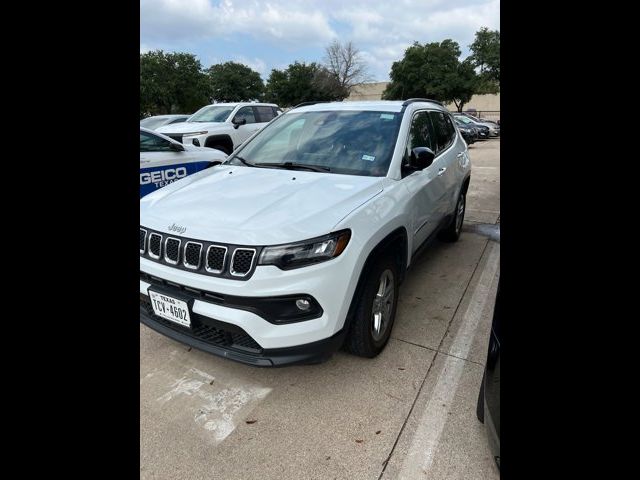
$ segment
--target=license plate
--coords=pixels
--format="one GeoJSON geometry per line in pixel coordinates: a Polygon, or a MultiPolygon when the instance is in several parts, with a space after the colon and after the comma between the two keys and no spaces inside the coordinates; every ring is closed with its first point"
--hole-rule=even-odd
{"type": "Polygon", "coordinates": [[[190,327],[190,316],[187,303],[169,296],[149,290],[149,294],[152,306],[155,314],[163,318],[187,327],[190,327]]]}

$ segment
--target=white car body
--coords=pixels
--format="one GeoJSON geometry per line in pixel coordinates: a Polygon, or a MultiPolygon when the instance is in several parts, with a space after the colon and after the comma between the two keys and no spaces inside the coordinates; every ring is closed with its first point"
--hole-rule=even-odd
{"type": "Polygon", "coordinates": [[[156,130],[184,144],[191,144],[202,147],[217,148],[229,154],[252,135],[266,125],[271,119],[280,114],[279,108],[276,104],[262,103],[238,102],[240,103],[219,103],[206,106],[196,112],[184,122],[160,127],[156,130]],[[229,107],[230,112],[222,122],[197,122],[192,120],[209,107],[229,107]],[[273,116],[269,116],[267,121],[263,121],[258,110],[262,108],[273,109],[273,116]],[[233,123],[240,117],[245,118],[248,122],[239,126],[233,123]],[[245,115],[247,111],[251,112],[250,116],[245,115]]]}
{"type": "MultiPolygon", "coordinates": [[[[447,112],[439,103],[422,101],[381,101],[326,103],[304,106],[290,112],[304,112],[350,110],[370,110],[403,115],[387,175],[379,177],[249,167],[224,164],[216,168],[198,173],[145,197],[140,203],[140,226],[148,232],[143,242],[141,230],[140,285],[141,303],[153,283],[152,278],[204,292],[214,292],[224,296],[250,298],[303,294],[311,295],[323,309],[319,318],[275,326],[254,312],[213,303],[200,296],[193,300],[192,313],[240,327],[267,353],[297,347],[286,359],[254,357],[233,351],[210,349],[200,343],[189,340],[190,344],[232,359],[260,365],[295,363],[305,356],[305,345],[310,351],[323,342],[331,342],[344,333],[346,321],[365,263],[384,242],[405,231],[404,251],[399,253],[407,268],[418,248],[434,235],[456,209],[458,198],[465,193],[470,177],[470,161],[466,145],[457,128],[448,147],[437,154],[431,166],[411,174],[403,174],[401,166],[405,153],[410,126],[415,113],[429,111],[447,112]],[[274,265],[257,265],[248,278],[240,280],[197,273],[156,261],[142,251],[148,247],[150,231],[158,232],[165,243],[168,235],[259,249],[268,246],[303,241],[346,229],[351,231],[350,240],[342,254],[328,261],[285,271],[274,265]]],[[[144,322],[163,333],[183,341],[187,338],[150,324],[145,317],[144,322]]],[[[267,129],[253,138],[269,134],[267,129]]]]}
{"type": "Polygon", "coordinates": [[[220,151],[189,145],[183,145],[178,142],[155,131],[140,127],[141,144],[140,151],[140,196],[142,197],[179,179],[207,168],[214,164],[219,164],[226,160],[227,155],[220,151]],[[145,143],[145,139],[152,139],[154,143],[145,143]],[[174,149],[167,147],[171,144],[175,145],[174,149]]]}

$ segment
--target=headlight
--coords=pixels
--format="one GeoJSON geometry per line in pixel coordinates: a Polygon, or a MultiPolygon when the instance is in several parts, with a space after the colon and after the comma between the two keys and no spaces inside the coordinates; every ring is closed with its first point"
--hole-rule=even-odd
{"type": "Polygon", "coordinates": [[[325,236],[291,244],[266,247],[262,250],[258,263],[260,265],[274,265],[283,270],[298,268],[329,260],[338,256],[344,251],[350,239],[351,234],[351,230],[342,230],[325,236]]]}
{"type": "Polygon", "coordinates": [[[185,133],[184,132],[183,137],[197,136],[209,133],[206,131],[202,131],[200,132],[193,132],[185,133]]]}

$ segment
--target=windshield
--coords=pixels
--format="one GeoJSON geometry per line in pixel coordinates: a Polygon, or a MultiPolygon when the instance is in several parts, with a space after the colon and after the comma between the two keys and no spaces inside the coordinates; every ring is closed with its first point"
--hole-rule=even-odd
{"type": "Polygon", "coordinates": [[[233,110],[235,106],[207,106],[199,110],[190,117],[186,122],[224,122],[229,116],[233,110]]]}
{"type": "Polygon", "coordinates": [[[140,121],[140,126],[150,129],[154,129],[165,124],[167,122],[167,118],[165,117],[149,117],[140,121]]]}
{"type": "Polygon", "coordinates": [[[290,113],[286,114],[267,126],[251,141],[238,151],[238,156],[229,161],[232,165],[251,164],[257,166],[269,164],[270,167],[317,167],[315,171],[367,176],[385,176],[389,167],[402,117],[401,113],[375,111],[325,111],[320,112],[290,113]]]}

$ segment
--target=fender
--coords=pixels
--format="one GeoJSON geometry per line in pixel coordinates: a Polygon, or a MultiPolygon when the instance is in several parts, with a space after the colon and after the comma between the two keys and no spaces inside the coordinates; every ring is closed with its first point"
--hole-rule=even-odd
{"type": "Polygon", "coordinates": [[[214,135],[207,137],[206,142],[205,140],[204,146],[210,148],[214,145],[221,145],[229,149],[229,154],[234,150],[234,146],[232,138],[226,134],[220,134],[218,135],[214,135]]]}

